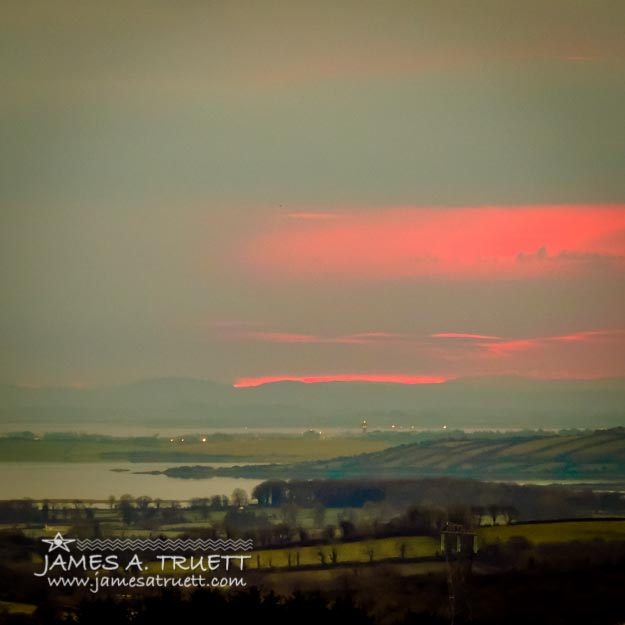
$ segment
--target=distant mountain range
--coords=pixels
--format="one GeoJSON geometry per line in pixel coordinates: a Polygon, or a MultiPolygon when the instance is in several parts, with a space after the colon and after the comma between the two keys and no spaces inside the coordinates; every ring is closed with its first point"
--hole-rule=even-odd
{"type": "Polygon", "coordinates": [[[335,382],[311,384],[296,382],[279,382],[256,387],[238,388],[209,381],[183,378],[152,379],[118,386],[79,389],[69,388],[36,388],[0,385],[0,423],[18,426],[22,424],[49,424],[74,426],[87,423],[129,423],[135,425],[158,425],[199,426],[203,428],[250,427],[357,427],[364,418],[372,429],[388,429],[392,424],[408,428],[432,428],[446,425],[451,428],[522,428],[613,427],[625,424],[625,379],[583,381],[561,380],[543,381],[511,377],[464,379],[431,385],[410,385],[357,382],[335,382]]]}

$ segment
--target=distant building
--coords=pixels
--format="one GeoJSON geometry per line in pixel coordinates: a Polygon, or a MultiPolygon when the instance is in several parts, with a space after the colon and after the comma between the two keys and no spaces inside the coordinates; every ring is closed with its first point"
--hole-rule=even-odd
{"type": "Polygon", "coordinates": [[[447,565],[447,576],[449,599],[449,614],[452,625],[457,622],[466,622],[470,620],[471,611],[470,598],[470,582],[472,574],[472,565],[474,554],[478,553],[478,544],[477,535],[464,529],[462,525],[448,523],[441,533],[441,551],[444,555],[447,565]]]}
{"type": "Polygon", "coordinates": [[[316,439],[320,439],[321,437],[321,431],[319,431],[312,429],[310,429],[302,433],[303,438],[316,439]]]}
{"type": "Polygon", "coordinates": [[[362,432],[366,434],[368,430],[368,425],[366,420],[363,420],[361,424],[361,428],[362,432]]]}
{"type": "Polygon", "coordinates": [[[465,531],[463,527],[452,524],[448,524],[446,528],[441,532],[440,541],[440,551],[447,556],[469,556],[478,552],[478,536],[474,533],[465,531]]]}

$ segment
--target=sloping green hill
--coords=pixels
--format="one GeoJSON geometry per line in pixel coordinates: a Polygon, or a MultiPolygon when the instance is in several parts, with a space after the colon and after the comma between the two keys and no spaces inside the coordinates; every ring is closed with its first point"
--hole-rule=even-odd
{"type": "Polygon", "coordinates": [[[530,439],[512,435],[493,438],[470,437],[457,439],[436,439],[391,447],[381,451],[320,461],[314,461],[288,465],[261,465],[220,469],[212,469],[204,467],[179,467],[164,472],[173,477],[199,478],[222,474],[251,477],[284,479],[287,475],[292,478],[391,478],[439,476],[471,477],[480,479],[549,480],[576,479],[605,481],[625,479],[625,428],[618,428],[565,435],[539,435],[530,439]]]}
{"type": "Polygon", "coordinates": [[[625,478],[625,427],[608,430],[564,436],[550,436],[527,440],[514,438],[491,440],[436,440],[394,447],[382,451],[350,458],[337,459],[323,463],[314,463],[315,470],[326,470],[350,476],[372,474],[379,476],[454,475],[495,478],[561,479],[572,478],[595,479],[625,478]]]}

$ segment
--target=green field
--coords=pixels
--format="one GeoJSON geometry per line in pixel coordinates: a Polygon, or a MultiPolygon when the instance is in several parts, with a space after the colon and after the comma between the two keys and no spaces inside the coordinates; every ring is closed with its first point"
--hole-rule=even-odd
{"type": "Polygon", "coordinates": [[[21,614],[30,615],[34,613],[36,609],[36,606],[31,604],[19,603],[14,602],[0,601],[0,615],[5,614],[21,614]]]}
{"type": "MultiPolygon", "coordinates": [[[[511,538],[521,536],[534,543],[544,543],[603,540],[625,540],[625,520],[611,521],[598,520],[511,525],[479,528],[477,531],[482,545],[486,544],[507,541],[511,538]]],[[[405,545],[404,558],[416,558],[433,557],[439,552],[440,546],[439,540],[431,537],[395,537],[343,543],[334,546],[337,551],[337,563],[360,563],[369,562],[373,550],[373,561],[392,559],[400,559],[400,546],[405,545]]],[[[296,566],[296,554],[299,553],[300,566],[320,565],[321,561],[319,551],[324,551],[326,563],[331,563],[331,546],[310,547],[254,551],[253,557],[248,564],[248,568],[257,568],[259,559],[261,569],[273,567],[278,568],[289,567],[289,553],[292,567],[296,566]]]]}
{"type": "Polygon", "coordinates": [[[528,524],[516,524],[504,526],[485,527],[478,530],[481,543],[486,544],[506,541],[513,537],[522,537],[536,544],[579,541],[590,541],[598,539],[609,540],[625,540],[625,520],[610,521],[606,520],[580,521],[528,524]]]}
{"type": "MultiPolygon", "coordinates": [[[[521,536],[534,543],[544,543],[603,540],[625,540],[625,520],[611,521],[581,521],[511,525],[490,527],[477,530],[481,544],[504,542],[513,537],[521,536]]],[[[372,556],[373,561],[401,558],[400,546],[405,545],[404,558],[422,558],[436,556],[440,548],[439,540],[431,537],[395,537],[344,543],[334,545],[337,552],[337,564],[369,562],[372,556]]],[[[300,566],[321,565],[320,550],[324,553],[326,563],[330,565],[332,545],[321,546],[254,551],[252,559],[246,564],[249,569],[257,569],[260,560],[260,569],[289,567],[289,553],[291,558],[291,567],[296,568],[298,552],[300,566]]]]}
{"type": "Polygon", "coordinates": [[[382,450],[390,446],[388,442],[357,437],[331,437],[318,439],[277,434],[259,436],[243,435],[217,435],[207,436],[205,442],[189,437],[183,442],[177,438],[173,442],[168,438],[115,438],[79,437],[60,440],[52,439],[26,440],[0,436],[0,461],[23,462],[76,462],[129,461],[214,462],[218,461],[271,463],[298,462],[310,460],[321,460],[382,450]]]}
{"type": "Polygon", "coordinates": [[[399,559],[401,555],[401,545],[405,546],[404,558],[434,557],[439,547],[439,540],[429,537],[393,537],[328,545],[297,548],[262,550],[254,551],[252,559],[248,563],[248,568],[257,568],[260,561],[260,568],[289,567],[289,553],[291,558],[291,566],[296,566],[298,553],[300,566],[321,565],[321,557],[318,552],[323,552],[325,563],[330,564],[332,560],[332,548],[336,549],[337,563],[360,563],[369,562],[371,558],[375,561],[390,559],[399,559]]]}
{"type": "MultiPolygon", "coordinates": [[[[319,551],[324,554],[324,564],[332,565],[332,549],[336,550],[336,565],[365,563],[393,559],[401,561],[402,555],[402,546],[404,546],[403,555],[404,559],[434,557],[439,547],[438,538],[421,537],[395,537],[343,543],[278,549],[254,550],[245,565],[245,569],[282,569],[315,566],[322,566],[322,561],[319,551]]],[[[174,571],[168,564],[163,571],[170,574],[174,571]]],[[[156,568],[160,564],[154,563],[149,569],[156,568]]]]}
{"type": "Polygon", "coordinates": [[[445,574],[447,570],[447,565],[445,561],[408,562],[399,561],[380,563],[373,567],[361,567],[339,566],[330,568],[301,570],[281,569],[277,571],[263,572],[257,581],[265,588],[281,594],[290,594],[297,589],[303,589],[336,588],[338,583],[343,588],[357,579],[363,584],[379,588],[380,573],[389,579],[395,580],[400,577],[435,574],[445,574]]]}
{"type": "Polygon", "coordinates": [[[321,461],[292,470],[299,478],[323,477],[329,474],[350,477],[402,477],[451,476],[503,480],[604,480],[609,481],[622,480],[625,475],[625,428],[615,428],[608,430],[561,435],[551,434],[528,439],[510,434],[480,438],[479,434],[463,438],[447,439],[438,438],[392,447],[364,457],[321,461]]]}

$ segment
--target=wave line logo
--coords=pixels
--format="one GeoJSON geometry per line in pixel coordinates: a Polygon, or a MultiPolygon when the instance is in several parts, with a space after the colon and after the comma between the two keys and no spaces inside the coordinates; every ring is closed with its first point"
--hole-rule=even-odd
{"type": "Polygon", "coordinates": [[[81,551],[106,550],[158,551],[163,550],[173,550],[185,552],[212,551],[249,551],[253,549],[253,541],[249,539],[172,539],[154,538],[142,539],[138,538],[118,539],[75,539],[77,549],[81,551]]]}

